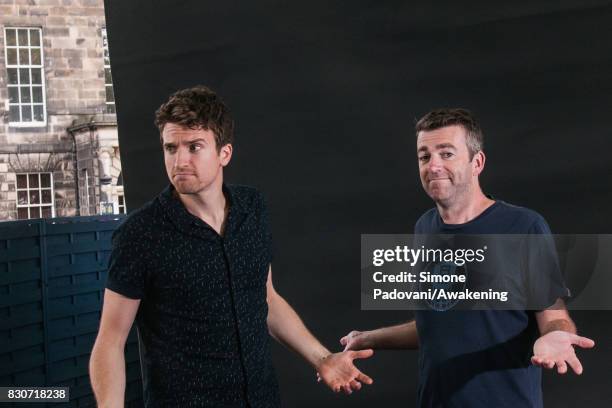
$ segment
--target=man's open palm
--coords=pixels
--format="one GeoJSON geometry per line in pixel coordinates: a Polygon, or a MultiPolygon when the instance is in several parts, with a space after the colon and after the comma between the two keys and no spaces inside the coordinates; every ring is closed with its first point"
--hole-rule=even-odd
{"type": "Polygon", "coordinates": [[[592,348],[595,344],[593,340],[564,331],[557,330],[548,333],[538,339],[535,343],[533,349],[534,354],[531,359],[532,363],[551,370],[556,365],[558,374],[566,374],[568,364],[576,374],[581,375],[583,368],[575,353],[573,345],[583,348],[592,348]]]}
{"type": "Polygon", "coordinates": [[[317,368],[319,379],[323,381],[335,392],[343,390],[346,394],[350,394],[354,390],[359,390],[361,387],[361,383],[372,384],[373,380],[368,376],[360,371],[353,363],[354,359],[370,358],[373,354],[373,350],[369,350],[349,351],[335,353],[328,356],[317,368]]]}

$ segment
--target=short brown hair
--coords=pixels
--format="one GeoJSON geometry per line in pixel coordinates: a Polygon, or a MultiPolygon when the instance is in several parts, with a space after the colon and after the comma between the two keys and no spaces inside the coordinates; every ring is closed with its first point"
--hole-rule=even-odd
{"type": "Polygon", "coordinates": [[[166,123],[172,123],[193,129],[211,130],[215,136],[216,147],[218,151],[225,145],[233,143],[234,137],[234,122],[227,107],[218,95],[206,86],[198,85],[191,88],[176,91],[155,113],[155,125],[159,128],[160,138],[166,123]]]}
{"type": "Polygon", "coordinates": [[[448,126],[457,125],[462,126],[466,132],[466,142],[471,160],[475,154],[484,149],[484,136],[482,130],[475,117],[469,110],[461,108],[443,108],[430,111],[417,121],[415,128],[417,137],[420,131],[429,131],[434,130],[448,126]]]}

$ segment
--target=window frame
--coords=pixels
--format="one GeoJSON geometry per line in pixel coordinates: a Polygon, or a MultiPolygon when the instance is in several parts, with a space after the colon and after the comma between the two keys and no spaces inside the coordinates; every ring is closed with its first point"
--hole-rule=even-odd
{"type": "Polygon", "coordinates": [[[54,194],[54,187],[53,172],[21,172],[16,174],[16,179],[15,190],[17,195],[16,202],[17,213],[18,213],[20,208],[28,208],[28,218],[19,218],[19,213],[17,215],[17,219],[38,219],[30,217],[30,208],[39,208],[40,216],[39,218],[46,218],[42,216],[42,208],[51,206],[51,218],[55,218],[56,216],[54,194]],[[30,191],[39,191],[39,204],[33,204],[29,203],[30,191]],[[50,190],[51,194],[51,203],[42,203],[42,190],[50,190]],[[28,204],[19,204],[19,191],[26,191],[28,195],[28,204]],[[30,188],[29,181],[30,175],[34,174],[38,176],[38,187],[30,188]],[[50,177],[50,187],[42,187],[41,178],[42,174],[48,174],[50,177]],[[20,175],[26,175],[26,188],[22,188],[18,187],[18,180],[20,175]]]}
{"type": "Polygon", "coordinates": [[[7,78],[6,84],[8,95],[6,105],[9,112],[9,127],[22,128],[43,127],[47,125],[48,120],[46,98],[46,83],[44,65],[44,52],[43,33],[41,27],[25,26],[6,26],[4,29],[4,46],[5,66],[7,78]],[[15,49],[18,55],[20,49],[29,49],[29,60],[30,64],[22,65],[18,59],[16,64],[9,64],[8,53],[10,49],[15,49]],[[40,103],[33,101],[32,69],[40,69],[42,102],[40,103]],[[21,103],[21,88],[25,86],[21,81],[21,69],[29,69],[30,80],[28,86],[30,93],[30,102],[26,103],[21,103]],[[10,121],[10,106],[19,106],[20,121],[10,121]],[[31,110],[32,121],[22,121],[22,106],[29,106],[31,110]],[[19,30],[27,30],[28,34],[28,43],[24,46],[19,44],[19,39],[18,34],[19,30]],[[40,49],[40,65],[32,65],[32,49],[40,49]],[[34,106],[42,106],[43,121],[34,121],[34,106]],[[19,101],[16,103],[10,103],[10,88],[18,88],[19,101]],[[31,35],[31,30],[35,30],[39,33],[40,44],[37,46],[32,46],[31,35]],[[17,69],[17,84],[9,84],[9,69],[17,69]],[[7,32],[15,30],[15,45],[9,46],[7,40],[8,36],[7,32]]]}
{"type": "Polygon", "coordinates": [[[119,192],[121,193],[117,193],[116,209],[115,213],[118,214],[126,214],[125,196],[123,192],[119,192]]]}
{"type": "Polygon", "coordinates": [[[115,99],[111,67],[110,62],[110,53],[108,43],[108,38],[107,31],[106,27],[102,27],[101,31],[103,50],[103,64],[105,72],[104,71],[105,87],[105,97],[106,111],[109,113],[116,113],[116,103],[115,99]],[[106,83],[106,71],[108,68],[111,79],[111,83],[106,83]],[[108,88],[110,88],[114,99],[109,103],[108,98],[109,93],[108,88]]]}

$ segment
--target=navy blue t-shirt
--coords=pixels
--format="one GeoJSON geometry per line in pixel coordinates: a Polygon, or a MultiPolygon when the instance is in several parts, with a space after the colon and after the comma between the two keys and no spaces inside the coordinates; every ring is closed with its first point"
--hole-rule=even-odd
{"type": "MultiPolygon", "coordinates": [[[[420,342],[419,351],[419,370],[418,407],[468,407],[473,408],[532,407],[539,408],[543,406],[541,384],[541,369],[530,363],[533,345],[539,334],[534,312],[517,310],[437,311],[422,310],[415,312],[416,322],[420,342]]],[[[415,225],[415,234],[550,234],[550,230],[544,218],[534,211],[497,200],[479,216],[465,224],[445,224],[435,207],[422,215],[415,225]]],[[[567,295],[567,289],[559,287],[559,298],[567,295]]]]}

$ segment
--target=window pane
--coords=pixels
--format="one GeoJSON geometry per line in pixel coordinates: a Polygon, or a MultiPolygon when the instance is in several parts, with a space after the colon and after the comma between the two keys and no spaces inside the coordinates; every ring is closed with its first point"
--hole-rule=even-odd
{"type": "Polygon", "coordinates": [[[51,218],[52,216],[52,214],[51,207],[47,207],[42,207],[42,218],[51,218]]]}
{"type": "Polygon", "coordinates": [[[17,177],[17,188],[19,189],[23,188],[27,188],[27,175],[23,174],[18,174],[17,177]]]}
{"type": "Polygon", "coordinates": [[[41,103],[43,102],[42,97],[42,87],[38,86],[34,86],[33,88],[32,86],[32,101],[35,103],[41,103]]]}
{"type": "Polygon", "coordinates": [[[110,68],[105,68],[105,84],[112,84],[112,79],[111,72],[110,68]]]}
{"type": "Polygon", "coordinates": [[[28,208],[18,208],[18,219],[28,219],[28,208]]]}
{"type": "Polygon", "coordinates": [[[30,51],[26,48],[27,49],[19,49],[19,65],[30,65],[29,52],[30,51]]]}
{"type": "Polygon", "coordinates": [[[35,68],[31,70],[32,78],[32,83],[35,84],[42,84],[41,77],[41,71],[43,71],[39,68],[35,68]]]}
{"type": "Polygon", "coordinates": [[[34,116],[34,121],[43,122],[44,120],[44,115],[43,106],[41,105],[35,105],[33,106],[34,116]]]}
{"type": "Polygon", "coordinates": [[[109,103],[111,104],[107,104],[106,111],[108,113],[116,113],[116,108],[114,103],[109,103]]]}
{"type": "Polygon", "coordinates": [[[30,218],[40,218],[40,208],[38,207],[31,207],[30,210],[30,218]]]}
{"type": "Polygon", "coordinates": [[[19,31],[18,29],[18,44],[21,46],[27,46],[28,44],[28,30],[24,29],[20,29],[19,31]]]}
{"type": "Polygon", "coordinates": [[[18,75],[17,71],[19,71],[15,68],[9,68],[7,69],[8,73],[8,83],[11,84],[18,84],[18,75]]]}
{"type": "Polygon", "coordinates": [[[7,50],[7,64],[10,65],[17,65],[17,49],[9,48],[7,50]]]}
{"type": "Polygon", "coordinates": [[[21,111],[22,116],[21,121],[24,122],[31,122],[32,120],[31,104],[26,106],[22,106],[21,111]]]}
{"type": "Polygon", "coordinates": [[[106,102],[114,102],[115,100],[114,96],[113,87],[111,86],[106,86],[106,102]]]}
{"type": "Polygon", "coordinates": [[[20,122],[20,111],[19,106],[12,105],[14,106],[10,106],[9,111],[9,121],[12,122],[20,122]]]}
{"type": "Polygon", "coordinates": [[[19,70],[19,76],[20,84],[22,85],[29,84],[30,82],[30,70],[27,68],[22,68],[20,69],[19,70]]]}
{"type": "Polygon", "coordinates": [[[39,46],[40,44],[40,31],[36,29],[31,29],[30,32],[30,45],[35,46],[39,46]]]}
{"type": "Polygon", "coordinates": [[[7,29],[6,32],[6,45],[9,46],[15,46],[16,44],[16,31],[13,29],[7,29]]]}
{"type": "Polygon", "coordinates": [[[21,205],[27,205],[28,203],[28,196],[27,191],[18,191],[18,204],[21,205]]]}
{"type": "Polygon", "coordinates": [[[119,195],[118,198],[118,202],[120,206],[123,206],[124,204],[124,197],[121,195],[119,195]]]}
{"type": "Polygon", "coordinates": [[[51,203],[51,190],[47,189],[46,190],[42,190],[42,202],[40,203],[44,204],[51,203]]]}
{"type": "Polygon", "coordinates": [[[39,187],[39,181],[38,174],[30,174],[28,175],[29,181],[29,187],[30,189],[39,187]]]}
{"type": "Polygon", "coordinates": [[[39,190],[30,190],[30,204],[40,204],[40,194],[39,190]]]}
{"type": "Polygon", "coordinates": [[[31,101],[30,94],[30,90],[29,86],[24,86],[26,87],[21,87],[21,102],[24,103],[30,103],[31,101]]]}
{"type": "Polygon", "coordinates": [[[41,63],[41,58],[40,49],[31,49],[31,64],[34,65],[40,65],[41,63]]]}
{"type": "Polygon", "coordinates": [[[19,91],[18,93],[19,88],[15,87],[10,87],[8,88],[9,96],[9,102],[12,103],[19,103],[19,91]]]}
{"type": "Polygon", "coordinates": [[[40,175],[41,181],[41,187],[43,188],[47,188],[51,187],[50,178],[50,174],[48,173],[43,173],[40,175]]]}

